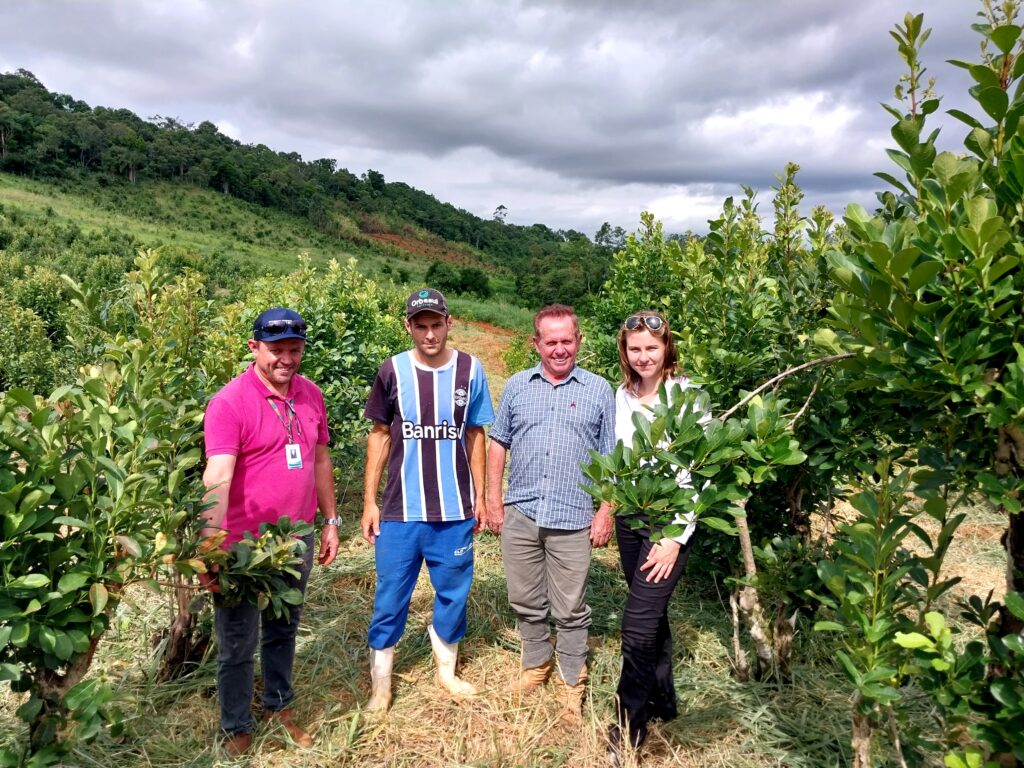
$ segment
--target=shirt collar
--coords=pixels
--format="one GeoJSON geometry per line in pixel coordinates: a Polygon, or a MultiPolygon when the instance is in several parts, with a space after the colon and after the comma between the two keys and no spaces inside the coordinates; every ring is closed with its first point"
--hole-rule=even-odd
{"type": "Polygon", "coordinates": [[[545,377],[543,373],[542,364],[539,363],[529,370],[529,380],[532,381],[539,378],[554,387],[560,386],[574,379],[578,383],[585,384],[585,380],[580,374],[581,369],[577,363],[565,378],[557,383],[553,383],[545,377]]]}

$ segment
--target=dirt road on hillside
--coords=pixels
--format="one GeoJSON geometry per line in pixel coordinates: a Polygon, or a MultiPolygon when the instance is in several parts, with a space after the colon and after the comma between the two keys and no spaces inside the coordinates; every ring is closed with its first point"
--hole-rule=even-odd
{"type": "Polygon", "coordinates": [[[517,335],[512,331],[486,323],[463,320],[455,317],[454,325],[449,337],[449,343],[455,348],[473,355],[482,361],[487,376],[492,399],[496,404],[509,374],[502,355],[517,335]]]}

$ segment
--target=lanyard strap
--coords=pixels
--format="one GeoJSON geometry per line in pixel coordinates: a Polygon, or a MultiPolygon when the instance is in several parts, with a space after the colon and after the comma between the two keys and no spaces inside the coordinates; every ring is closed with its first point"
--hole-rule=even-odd
{"type": "MultiPolygon", "coordinates": [[[[284,401],[288,410],[288,421],[286,422],[273,397],[268,397],[267,400],[279,420],[286,431],[289,444],[293,443],[293,426],[296,422],[297,416],[294,406],[294,399],[284,401]]],[[[301,424],[299,424],[299,433],[301,436],[301,424]]]]}

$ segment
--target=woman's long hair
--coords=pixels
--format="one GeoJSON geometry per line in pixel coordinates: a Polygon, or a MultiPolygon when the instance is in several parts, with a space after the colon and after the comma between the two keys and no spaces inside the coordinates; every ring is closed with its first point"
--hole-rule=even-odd
{"type": "Polygon", "coordinates": [[[629,334],[647,331],[654,337],[659,339],[666,345],[663,359],[662,382],[666,381],[675,374],[677,362],[677,355],[674,340],[667,321],[658,311],[644,310],[629,316],[628,320],[635,317],[641,319],[640,324],[635,330],[628,330],[624,322],[618,333],[618,349],[620,366],[622,373],[623,383],[627,391],[632,395],[637,396],[641,378],[632,368],[629,364],[626,352],[627,338],[629,334]],[[658,317],[662,322],[661,328],[654,332],[642,321],[645,317],[658,317]]]}

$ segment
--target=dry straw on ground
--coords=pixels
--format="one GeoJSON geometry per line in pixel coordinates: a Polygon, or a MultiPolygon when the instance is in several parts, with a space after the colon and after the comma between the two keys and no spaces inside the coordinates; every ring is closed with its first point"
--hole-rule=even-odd
{"type": "MultiPolygon", "coordinates": [[[[488,534],[477,539],[477,576],[470,604],[469,633],[462,645],[462,674],[481,689],[480,697],[458,702],[435,688],[427,627],[433,598],[424,572],[415,594],[408,627],[397,653],[394,707],[387,716],[369,717],[360,712],[369,690],[365,631],[371,613],[374,577],[371,547],[362,542],[350,521],[339,562],[329,568],[314,571],[296,661],[297,709],[315,733],[316,747],[305,752],[285,745],[279,732],[259,731],[251,757],[233,764],[265,768],[288,766],[605,766],[604,730],[610,721],[619,665],[617,629],[625,591],[613,549],[596,552],[591,572],[589,600],[594,610],[590,683],[584,728],[571,732],[558,724],[554,685],[519,702],[502,691],[519,669],[517,633],[507,603],[497,540],[488,534]]],[[[828,652],[805,626],[798,638],[798,661],[792,684],[778,687],[736,683],[730,674],[728,617],[713,584],[700,584],[700,574],[691,573],[670,607],[676,643],[676,676],[682,715],[672,723],[655,726],[639,755],[643,766],[803,767],[841,766],[847,763],[848,696],[845,682],[827,657],[828,652]]],[[[218,719],[212,658],[188,679],[157,685],[149,681],[154,669],[148,638],[168,620],[164,604],[146,591],[134,590],[102,646],[95,673],[111,678],[125,698],[126,736],[118,742],[106,737],[79,749],[67,764],[92,767],[229,765],[214,747],[218,719]]],[[[22,735],[12,713],[18,700],[10,693],[0,694],[0,732],[22,735]]],[[[635,756],[628,754],[626,765],[636,765],[635,756]]],[[[982,544],[963,541],[969,550],[982,544]]]]}

